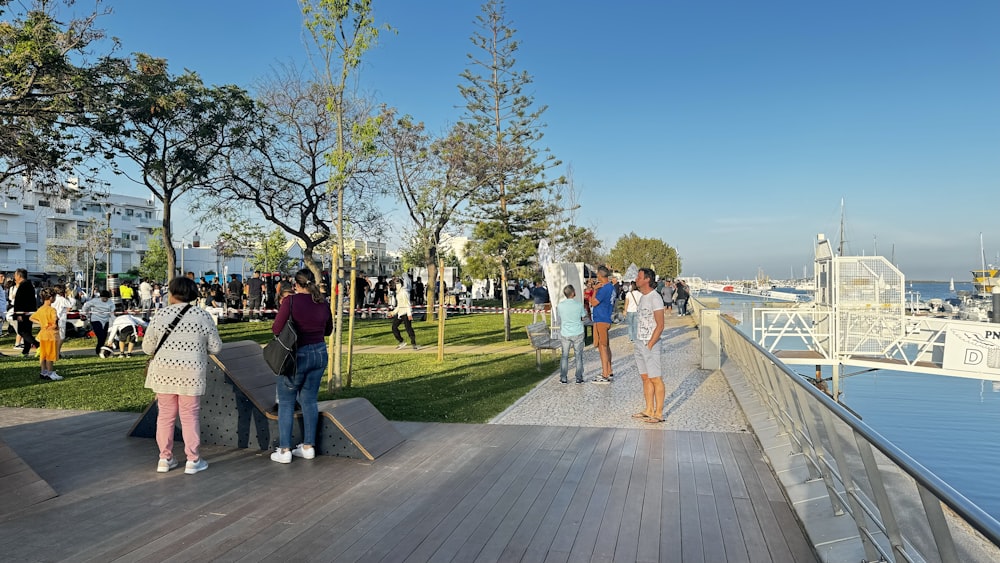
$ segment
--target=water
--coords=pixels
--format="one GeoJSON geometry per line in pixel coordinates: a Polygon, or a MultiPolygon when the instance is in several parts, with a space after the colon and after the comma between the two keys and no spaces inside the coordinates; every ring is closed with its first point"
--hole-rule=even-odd
{"type": "MultiPolygon", "coordinates": [[[[918,374],[888,370],[881,370],[846,377],[841,380],[841,401],[862,416],[865,422],[995,518],[1000,519],[1000,490],[990,478],[995,468],[1000,466],[1000,382],[995,390],[993,382],[985,380],[918,374]]],[[[761,302],[745,296],[709,294],[719,298],[722,310],[742,320],[739,328],[749,334],[752,316],[749,310],[761,302]]],[[[917,292],[923,300],[953,297],[948,282],[907,282],[907,290],[917,292]]],[[[972,284],[955,282],[956,290],[972,290],[972,284]]]]}

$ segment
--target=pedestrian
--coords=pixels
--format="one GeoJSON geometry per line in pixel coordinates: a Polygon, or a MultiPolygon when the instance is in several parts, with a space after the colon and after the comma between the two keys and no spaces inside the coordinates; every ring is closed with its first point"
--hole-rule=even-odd
{"type": "Polygon", "coordinates": [[[138,287],[138,292],[143,318],[148,319],[152,309],[153,309],[153,286],[147,278],[142,278],[142,279],[138,287]]]}
{"type": "Polygon", "coordinates": [[[26,269],[21,268],[14,271],[14,278],[16,289],[12,300],[12,306],[14,313],[13,318],[17,323],[17,333],[21,338],[22,356],[28,356],[32,348],[39,346],[32,334],[33,326],[29,319],[32,313],[36,312],[37,304],[34,285],[29,281],[26,269]]]}
{"type": "Polygon", "coordinates": [[[8,296],[6,280],[6,275],[2,272],[0,272],[0,336],[6,335],[6,330],[5,326],[6,322],[6,315],[8,307],[8,296]]]}
{"type": "Polygon", "coordinates": [[[663,287],[660,291],[664,304],[665,311],[671,311],[674,299],[674,295],[676,290],[672,280],[666,280],[663,287]]]}
{"type": "Polygon", "coordinates": [[[354,282],[355,308],[361,310],[361,318],[367,318],[367,299],[370,288],[370,284],[367,278],[363,272],[360,272],[354,282]]]}
{"type": "Polygon", "coordinates": [[[408,293],[404,285],[399,280],[395,280],[389,284],[389,289],[395,291],[396,307],[388,313],[388,317],[394,318],[391,330],[393,335],[397,342],[397,350],[405,349],[407,346],[403,339],[399,330],[399,324],[404,324],[408,336],[413,350],[419,349],[415,341],[415,335],[412,326],[413,315],[408,293]]]}
{"type": "Polygon", "coordinates": [[[56,354],[57,358],[61,358],[61,349],[66,337],[66,329],[68,318],[68,312],[73,306],[73,302],[65,296],[66,290],[65,286],[61,284],[57,284],[52,287],[53,296],[52,307],[57,312],[57,325],[58,337],[56,347],[56,354]]]}
{"type": "Polygon", "coordinates": [[[625,318],[628,331],[629,342],[635,342],[637,326],[637,315],[638,301],[642,293],[638,291],[636,281],[630,283],[630,289],[626,292],[624,300],[625,304],[625,318]]]}
{"type": "Polygon", "coordinates": [[[415,298],[414,305],[425,305],[425,289],[423,281],[422,283],[422,279],[419,275],[413,285],[413,290],[415,298]]]}
{"type": "Polygon", "coordinates": [[[247,281],[248,295],[248,307],[251,312],[251,322],[260,322],[260,311],[263,300],[263,290],[264,284],[261,278],[261,272],[257,270],[253,272],[251,279],[247,281]]]}
{"type": "Polygon", "coordinates": [[[606,266],[600,266],[598,270],[598,280],[593,297],[591,297],[591,312],[594,329],[594,340],[600,354],[602,374],[593,379],[593,383],[606,384],[613,382],[612,357],[609,340],[609,331],[611,323],[614,304],[614,288],[609,279],[610,271],[606,266]]]}
{"type": "Polygon", "coordinates": [[[58,316],[56,310],[51,306],[54,296],[53,292],[49,289],[41,289],[39,296],[43,304],[27,318],[26,324],[30,327],[36,322],[40,327],[38,339],[38,355],[40,362],[40,377],[43,380],[56,381],[64,379],[56,373],[54,366],[57,356],[58,330],[57,331],[58,316]]]}
{"type": "Polygon", "coordinates": [[[87,316],[96,339],[95,353],[99,356],[101,355],[101,350],[105,343],[107,335],[107,331],[115,311],[115,304],[110,300],[112,293],[108,290],[101,290],[99,294],[99,298],[90,300],[85,303],[82,309],[82,313],[87,316]]]}
{"type": "Polygon", "coordinates": [[[148,323],[141,318],[126,313],[115,318],[108,331],[106,346],[111,349],[111,353],[114,354],[113,345],[116,338],[118,341],[119,357],[128,358],[132,356],[132,352],[140,334],[140,327],[144,329],[148,327],[148,323]]]}
{"type": "Polygon", "coordinates": [[[290,463],[293,456],[308,459],[314,459],[318,419],[318,407],[317,400],[320,384],[327,365],[327,354],[325,338],[332,333],[332,317],[330,308],[320,292],[312,272],[307,269],[301,269],[295,275],[294,293],[283,299],[272,328],[274,334],[279,335],[289,318],[294,321],[297,331],[296,371],[294,376],[277,378],[279,443],[270,460],[284,464],[290,463]],[[303,427],[303,442],[291,449],[293,423],[296,401],[301,406],[303,427]]]}
{"type": "Polygon", "coordinates": [[[389,285],[384,276],[379,275],[374,286],[374,306],[377,307],[388,306],[388,299],[389,285]]]}
{"type": "Polygon", "coordinates": [[[210,354],[219,353],[222,343],[213,319],[208,312],[194,305],[199,296],[199,288],[194,281],[186,277],[175,277],[168,285],[168,306],[154,315],[142,344],[143,351],[150,357],[144,386],[156,393],[158,411],[156,437],[159,453],[157,472],[165,473],[178,465],[173,450],[176,418],[180,418],[186,460],[185,474],[195,474],[208,468],[208,463],[200,454],[200,397],[205,393],[210,354]]]}
{"type": "Polygon", "coordinates": [[[645,406],[644,410],[632,416],[648,423],[663,423],[663,412],[665,396],[665,389],[662,379],[662,370],[660,337],[664,327],[664,306],[661,296],[655,289],[655,273],[650,268],[641,268],[637,276],[637,286],[642,295],[639,300],[638,307],[637,339],[633,354],[641,378],[645,406]]]}
{"type": "Polygon", "coordinates": [[[132,302],[134,290],[128,282],[123,282],[119,288],[119,295],[121,299],[123,312],[131,309],[133,305],[132,302]]]}
{"type": "Polygon", "coordinates": [[[690,296],[690,295],[687,285],[681,280],[676,280],[674,299],[676,306],[678,316],[682,316],[687,314],[687,302],[690,296]]]}
{"type": "Polygon", "coordinates": [[[536,322],[538,315],[541,315],[542,321],[547,322],[545,310],[546,312],[546,305],[550,300],[549,292],[542,284],[542,282],[536,280],[533,287],[530,292],[530,295],[533,301],[533,318],[532,323],[536,322]]]}
{"type": "Polygon", "coordinates": [[[586,313],[582,301],[576,299],[576,291],[572,285],[566,285],[563,290],[564,299],[557,304],[557,312],[560,325],[561,360],[560,365],[560,383],[568,383],[569,352],[572,347],[576,362],[575,379],[578,384],[584,383],[583,373],[584,369],[584,360],[583,355],[585,339],[583,321],[586,317],[586,313]]]}

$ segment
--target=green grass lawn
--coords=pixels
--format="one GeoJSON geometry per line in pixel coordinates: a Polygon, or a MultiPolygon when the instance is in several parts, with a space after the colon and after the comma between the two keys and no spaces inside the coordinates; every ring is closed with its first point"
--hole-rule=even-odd
{"type": "MultiPolygon", "coordinates": [[[[470,355],[446,354],[445,361],[439,364],[434,354],[355,354],[351,388],[336,395],[321,390],[320,400],[364,396],[390,420],[481,423],[501,412],[557,367],[558,356],[545,354],[542,372],[536,371],[533,353],[514,355],[488,354],[470,355]]],[[[12,337],[5,335],[0,339],[0,348],[9,356],[0,358],[0,402],[1,406],[139,412],[153,400],[153,393],[143,387],[144,357],[103,359],[89,356],[68,358],[57,362],[56,369],[66,380],[53,382],[39,380],[37,359],[12,356],[12,337]]],[[[446,341],[450,344],[486,344],[503,342],[503,319],[501,315],[453,315],[446,323],[446,341]]],[[[222,324],[219,328],[224,341],[252,340],[265,343],[270,337],[270,322],[222,324]]],[[[361,344],[394,344],[389,320],[361,320],[356,323],[355,342],[361,344]]],[[[414,322],[418,343],[429,346],[436,343],[437,324],[414,322]]],[[[512,335],[515,341],[527,343],[524,327],[530,320],[530,315],[514,315],[512,319],[512,335]]],[[[76,342],[78,348],[92,348],[93,339],[71,339],[64,347],[72,350],[70,343],[76,342]]]]}

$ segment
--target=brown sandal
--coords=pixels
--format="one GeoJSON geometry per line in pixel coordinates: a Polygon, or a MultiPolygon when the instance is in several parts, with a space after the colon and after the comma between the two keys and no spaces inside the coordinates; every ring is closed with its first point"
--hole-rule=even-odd
{"type": "Polygon", "coordinates": [[[643,412],[639,412],[632,415],[630,416],[635,419],[643,419],[650,418],[648,417],[650,416],[643,412]]]}

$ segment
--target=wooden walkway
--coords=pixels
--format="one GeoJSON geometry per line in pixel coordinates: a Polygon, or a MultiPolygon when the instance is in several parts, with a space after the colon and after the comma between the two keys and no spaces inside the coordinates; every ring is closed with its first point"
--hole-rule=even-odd
{"type": "Polygon", "coordinates": [[[0,437],[60,495],[0,518],[0,550],[6,560],[87,561],[255,561],[278,557],[286,561],[563,561],[804,562],[817,560],[751,434],[631,429],[396,423],[408,440],[373,462],[324,457],[283,466],[270,462],[265,452],[208,447],[202,452],[212,465],[207,471],[189,477],[179,469],[166,474],[155,474],[156,446],[152,440],[124,437],[136,413],[86,413],[0,408],[0,437]]]}

